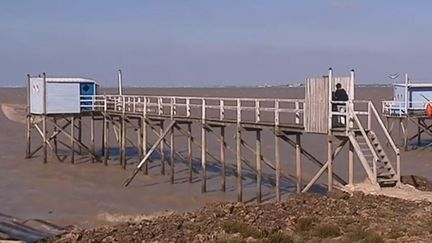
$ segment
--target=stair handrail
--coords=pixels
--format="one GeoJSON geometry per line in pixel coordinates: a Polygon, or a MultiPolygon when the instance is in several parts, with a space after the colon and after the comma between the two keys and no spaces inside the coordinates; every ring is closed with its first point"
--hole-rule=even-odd
{"type": "Polygon", "coordinates": [[[372,102],[371,100],[369,103],[369,107],[371,108],[372,112],[374,115],[379,124],[392,148],[396,155],[396,170],[398,183],[400,183],[401,174],[400,171],[401,167],[400,162],[400,151],[399,149],[394,142],[390,134],[386,128],[377,111],[375,107],[372,102]]]}
{"type": "Polygon", "coordinates": [[[376,181],[377,177],[377,166],[376,164],[379,158],[376,151],[375,150],[368,137],[357,115],[358,114],[353,113],[353,117],[356,122],[359,129],[366,142],[369,149],[372,152],[373,156],[373,170],[374,178],[376,181]]]}

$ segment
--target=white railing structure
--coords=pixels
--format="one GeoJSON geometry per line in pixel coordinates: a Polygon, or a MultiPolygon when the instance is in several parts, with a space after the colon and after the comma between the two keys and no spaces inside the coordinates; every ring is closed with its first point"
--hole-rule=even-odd
{"type": "Polygon", "coordinates": [[[84,110],[89,109],[108,112],[115,112],[133,114],[141,114],[145,116],[151,115],[174,119],[186,118],[228,122],[265,124],[278,126],[281,125],[294,125],[301,127],[303,123],[303,110],[304,100],[300,99],[282,99],[260,98],[240,98],[218,97],[194,97],[172,96],[149,96],[127,95],[98,95],[90,97],[81,96],[81,108],[84,110]]]}
{"type": "Polygon", "coordinates": [[[385,136],[387,141],[390,145],[393,153],[396,159],[396,169],[397,177],[400,182],[400,151],[393,140],[390,134],[386,128],[374,105],[371,101],[365,100],[358,100],[354,101],[349,101],[345,102],[341,101],[332,101],[332,104],[340,107],[344,107],[346,109],[339,109],[342,111],[332,111],[332,116],[339,116],[344,118],[345,122],[342,127],[344,133],[348,136],[350,131],[355,130],[360,131],[373,155],[373,178],[376,178],[377,174],[377,165],[378,155],[367,137],[367,131],[371,131],[372,127],[371,126],[372,120],[375,119],[376,120],[381,131],[385,136]],[[367,123],[364,125],[362,124],[367,123]]]}
{"type": "Polygon", "coordinates": [[[382,113],[386,115],[400,116],[404,116],[408,115],[410,111],[415,112],[421,112],[425,110],[426,106],[430,103],[429,101],[415,102],[409,102],[407,103],[403,101],[382,101],[382,113]]]}

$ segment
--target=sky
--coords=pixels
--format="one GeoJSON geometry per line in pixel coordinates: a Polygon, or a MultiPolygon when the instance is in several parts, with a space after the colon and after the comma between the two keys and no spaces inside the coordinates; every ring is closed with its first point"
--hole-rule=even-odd
{"type": "Polygon", "coordinates": [[[324,75],[331,66],[336,75],[348,76],[351,69],[356,69],[356,83],[392,83],[387,76],[394,73],[409,73],[413,80],[432,80],[432,1],[428,0],[273,0],[147,0],[126,1],[102,0],[38,0],[0,0],[0,86],[25,85],[26,74],[36,75],[45,72],[49,75],[62,76],[81,76],[97,79],[101,86],[116,85],[116,71],[122,68],[126,86],[204,86],[302,83],[305,78],[324,75]]]}

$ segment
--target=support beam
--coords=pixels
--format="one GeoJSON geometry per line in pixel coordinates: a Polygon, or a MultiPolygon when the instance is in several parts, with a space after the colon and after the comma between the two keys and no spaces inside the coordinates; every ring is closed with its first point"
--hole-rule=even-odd
{"type": "Polygon", "coordinates": [[[103,128],[104,132],[103,140],[104,148],[104,165],[106,166],[108,165],[109,155],[109,123],[110,123],[106,115],[104,113],[104,124],[103,128]]]}
{"type": "MultiPolygon", "coordinates": [[[[94,155],[95,154],[96,154],[95,136],[95,121],[93,112],[91,116],[90,127],[90,135],[91,135],[90,139],[91,145],[91,149],[94,155]]],[[[91,159],[92,163],[96,162],[95,161],[93,156],[91,159]]]]}
{"type": "Polygon", "coordinates": [[[120,136],[120,164],[121,164],[123,169],[126,169],[127,160],[126,157],[126,131],[127,133],[126,126],[126,120],[124,115],[122,115],[121,118],[121,124],[120,131],[121,129],[120,136]]]}
{"type": "Polygon", "coordinates": [[[276,175],[275,173],[276,179],[276,184],[275,188],[276,192],[276,200],[279,202],[281,200],[280,189],[280,174],[281,170],[280,159],[280,145],[279,140],[280,142],[279,136],[275,134],[274,139],[275,158],[276,168],[276,175]]]}
{"type": "Polygon", "coordinates": [[[333,144],[332,136],[330,135],[328,136],[327,149],[327,156],[328,166],[327,170],[328,172],[328,192],[331,192],[333,189],[333,150],[333,144]]]}
{"type": "MultiPolygon", "coordinates": [[[[312,186],[319,178],[328,167],[330,160],[328,160],[319,170],[306,186],[303,188],[302,192],[307,192],[312,186]]],[[[337,156],[340,152],[344,146],[349,140],[347,138],[340,143],[333,153],[332,157],[333,159],[337,157],[337,156]]]]}
{"type": "MultiPolygon", "coordinates": [[[[145,117],[143,117],[141,121],[142,121],[142,145],[143,157],[147,152],[148,134],[147,131],[147,122],[145,117]]],[[[147,175],[148,175],[149,163],[145,163],[144,168],[144,174],[147,175]]]]}
{"type": "Polygon", "coordinates": [[[226,142],[225,141],[225,127],[221,126],[220,129],[221,135],[220,133],[221,138],[220,143],[220,153],[221,171],[221,175],[222,179],[221,184],[221,189],[224,193],[226,190],[226,176],[225,172],[226,172],[225,153],[226,142]]]}
{"type": "MultiPolygon", "coordinates": [[[[58,151],[57,136],[54,136],[53,139],[53,150],[55,155],[58,156],[58,151]]],[[[58,133],[57,129],[58,128],[54,126],[53,130],[53,134],[57,134],[58,133]]],[[[53,119],[53,123],[56,124],[57,124],[57,118],[55,117],[51,118],[53,119]]],[[[50,139],[50,137],[48,140],[49,143],[50,139]]]]}
{"type": "Polygon", "coordinates": [[[239,124],[237,125],[236,134],[236,151],[237,173],[237,186],[238,190],[237,199],[238,202],[242,202],[243,198],[242,176],[242,166],[241,147],[241,128],[239,124]]]}
{"type": "Polygon", "coordinates": [[[206,166],[207,142],[207,133],[204,124],[203,125],[201,129],[201,163],[202,171],[201,169],[202,184],[201,191],[202,193],[206,192],[207,188],[206,187],[206,166]]]}
{"type": "Polygon", "coordinates": [[[175,176],[175,135],[175,126],[173,126],[171,127],[170,138],[170,161],[171,171],[170,176],[171,180],[171,184],[174,184],[175,176]]]}
{"type": "MultiPolygon", "coordinates": [[[[310,153],[302,147],[301,148],[301,153],[308,159],[312,162],[314,163],[321,168],[324,164],[310,153]]],[[[281,139],[288,143],[291,146],[295,148],[295,142],[286,136],[281,136],[281,139]]],[[[346,184],[345,180],[344,180],[336,174],[333,175],[334,179],[340,184],[337,186],[346,184]]]]}
{"type": "Polygon", "coordinates": [[[295,155],[296,153],[296,179],[297,177],[296,184],[296,189],[297,193],[300,193],[302,189],[302,171],[301,152],[301,135],[296,133],[295,155]]]}
{"type": "MultiPolygon", "coordinates": [[[[78,140],[81,144],[82,142],[82,117],[80,116],[79,115],[77,119],[78,121],[78,140]]],[[[80,147],[78,147],[79,151],[80,156],[82,153],[82,148],[80,147]]]]}
{"type": "Polygon", "coordinates": [[[188,155],[189,169],[189,183],[192,183],[193,175],[192,176],[193,168],[193,146],[192,148],[193,143],[192,128],[192,124],[190,123],[188,123],[188,137],[187,135],[188,140],[187,151],[188,155]]]}
{"type": "Polygon", "coordinates": [[[261,203],[262,199],[262,193],[261,189],[262,183],[262,179],[261,160],[261,132],[262,131],[258,130],[256,132],[256,151],[255,155],[256,159],[256,166],[257,172],[256,177],[257,189],[256,194],[258,204],[259,203],[261,203]]]}
{"type": "Polygon", "coordinates": [[[74,149],[75,141],[74,143],[75,135],[75,118],[73,117],[71,117],[71,124],[70,139],[71,155],[71,163],[74,164],[75,162],[75,157],[74,159],[75,153],[75,147],[74,149]]]}
{"type": "Polygon", "coordinates": [[[348,183],[351,187],[354,183],[354,148],[353,144],[350,142],[349,141],[349,146],[348,163],[348,178],[349,176],[348,183]]]}
{"type": "Polygon", "coordinates": [[[92,156],[93,156],[96,161],[100,161],[97,155],[93,154],[91,150],[84,144],[78,141],[74,136],[74,127],[72,124],[74,123],[74,119],[72,117],[71,122],[71,133],[69,134],[58,125],[56,124],[52,124],[55,126],[59,129],[60,129],[63,134],[71,140],[71,150],[74,151],[74,144],[76,144],[79,146],[92,156]]]}
{"type": "Polygon", "coordinates": [[[32,121],[32,116],[28,113],[26,117],[26,154],[25,158],[30,158],[31,156],[31,139],[32,121]]]}
{"type": "Polygon", "coordinates": [[[173,126],[175,125],[175,121],[172,121],[167,128],[161,135],[149,150],[147,153],[137,166],[137,167],[134,171],[131,177],[127,179],[124,183],[124,187],[125,185],[127,187],[135,177],[145,163],[147,163],[148,160],[151,155],[156,149],[165,137],[170,131],[173,126]]]}
{"type": "MultiPolygon", "coordinates": [[[[164,138],[160,144],[160,151],[161,169],[161,174],[164,175],[165,175],[165,149],[164,147],[165,141],[164,138]]],[[[164,124],[163,120],[161,120],[159,125],[160,127],[160,135],[161,137],[164,131],[164,124]]]]}

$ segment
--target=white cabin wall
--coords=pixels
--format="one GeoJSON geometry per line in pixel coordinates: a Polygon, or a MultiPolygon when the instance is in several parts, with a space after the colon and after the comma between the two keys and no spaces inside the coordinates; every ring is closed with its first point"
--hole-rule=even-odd
{"type": "Polygon", "coordinates": [[[80,113],[80,90],[79,83],[47,83],[47,113],[51,114],[58,113],[80,113]]]}

